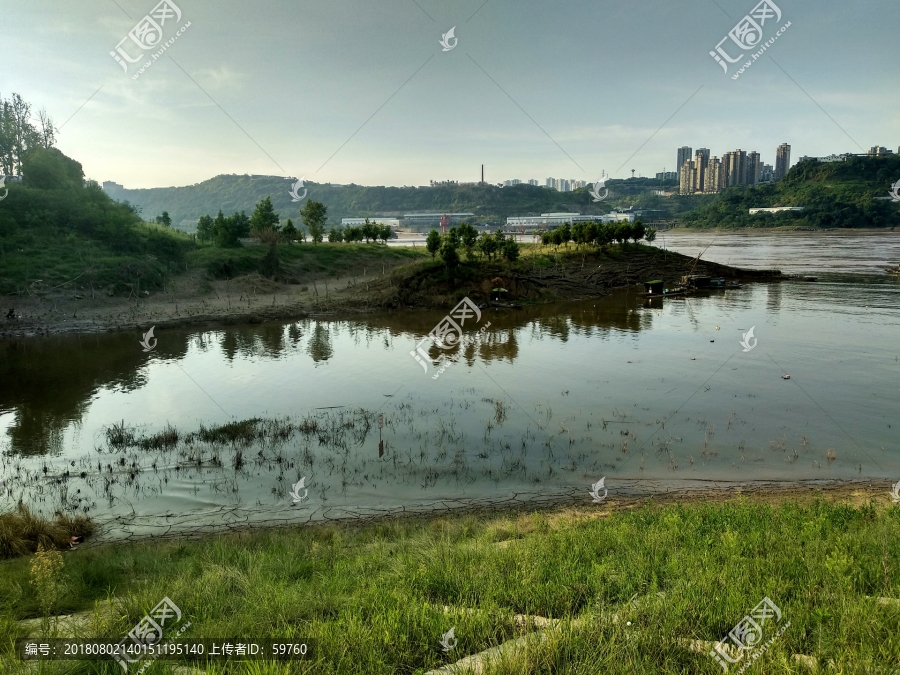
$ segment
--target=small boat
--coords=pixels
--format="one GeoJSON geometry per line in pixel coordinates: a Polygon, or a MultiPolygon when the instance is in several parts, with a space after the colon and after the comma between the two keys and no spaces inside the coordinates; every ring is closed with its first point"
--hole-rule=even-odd
{"type": "Polygon", "coordinates": [[[723,278],[715,278],[710,280],[710,288],[715,290],[716,289],[734,289],[741,288],[742,284],[732,281],[727,281],[723,278]]]}
{"type": "Polygon", "coordinates": [[[889,274],[891,274],[900,275],[900,265],[899,265],[895,268],[885,268],[885,271],[889,274]]]}

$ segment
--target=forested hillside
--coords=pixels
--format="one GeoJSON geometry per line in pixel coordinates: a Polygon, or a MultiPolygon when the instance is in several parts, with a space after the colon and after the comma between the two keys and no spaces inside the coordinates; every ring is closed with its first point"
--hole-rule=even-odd
{"type": "Polygon", "coordinates": [[[900,155],[889,155],[880,157],[852,157],[843,162],[827,163],[808,160],[796,164],[782,180],[753,187],[740,186],[729,188],[683,217],[683,224],[690,227],[766,227],[789,226],[824,228],[894,227],[900,225],[900,206],[889,198],[890,187],[900,179],[900,155]],[[749,208],[803,206],[803,211],[749,215],[749,208]]]}
{"type": "MultiPolygon", "coordinates": [[[[366,217],[376,215],[400,215],[411,212],[472,212],[480,219],[500,223],[511,215],[537,215],[544,212],[565,211],[594,214],[607,213],[616,203],[613,198],[635,191],[639,193],[650,189],[656,181],[649,179],[630,179],[623,181],[607,181],[611,199],[595,203],[587,189],[565,192],[524,184],[501,188],[491,184],[457,185],[429,187],[395,187],[351,185],[335,186],[305,181],[306,197],[327,205],[330,223],[334,223],[345,217],[366,217]]],[[[193,232],[195,220],[204,214],[215,213],[220,209],[227,213],[243,211],[249,213],[260,199],[270,196],[276,212],[283,218],[296,218],[301,203],[293,202],[290,193],[294,180],[273,176],[221,175],[192,186],[135,190],[119,189],[108,192],[116,200],[127,201],[140,208],[144,219],[150,220],[167,210],[176,226],[193,232]]]]}

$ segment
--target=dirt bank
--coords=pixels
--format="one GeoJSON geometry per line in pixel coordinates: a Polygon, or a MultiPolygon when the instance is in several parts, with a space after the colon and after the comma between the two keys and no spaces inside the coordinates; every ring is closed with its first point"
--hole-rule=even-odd
{"type": "Polygon", "coordinates": [[[673,286],[684,274],[695,273],[746,281],[769,281],[782,279],[780,272],[738,269],[644,246],[622,251],[616,247],[611,251],[571,251],[554,254],[548,249],[536,256],[526,255],[514,264],[491,262],[464,264],[452,272],[432,261],[384,267],[379,273],[359,276],[313,278],[302,285],[282,283],[254,274],[227,280],[210,280],[204,271],[194,271],[172,278],[165,291],[145,293],[140,297],[110,297],[102,293],[62,288],[26,296],[4,296],[3,315],[12,307],[16,319],[0,319],[0,338],[18,338],[38,335],[124,331],[146,331],[149,327],[216,326],[305,318],[311,316],[338,316],[399,307],[444,308],[456,302],[461,292],[480,302],[489,301],[498,284],[508,291],[502,296],[507,302],[540,303],[601,297],[619,288],[658,278],[673,286]]]}

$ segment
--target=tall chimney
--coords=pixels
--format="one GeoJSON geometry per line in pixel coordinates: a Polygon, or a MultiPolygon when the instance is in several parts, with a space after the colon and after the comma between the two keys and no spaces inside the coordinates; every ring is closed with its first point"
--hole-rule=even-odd
{"type": "Polygon", "coordinates": [[[481,182],[483,185],[484,181],[484,166],[482,163],[481,168],[481,182]]]}

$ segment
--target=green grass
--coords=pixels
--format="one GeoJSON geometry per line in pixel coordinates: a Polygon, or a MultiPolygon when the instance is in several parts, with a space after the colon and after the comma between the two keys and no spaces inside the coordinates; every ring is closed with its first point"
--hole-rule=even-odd
{"type": "MultiPolygon", "coordinates": [[[[215,536],[199,541],[152,541],[77,551],[66,558],[69,590],[59,609],[71,612],[112,596],[122,599],[120,609],[104,625],[105,636],[120,638],[162,597],[169,596],[193,624],[184,637],[317,638],[316,660],[296,663],[290,668],[262,663],[217,664],[209,673],[417,673],[497,645],[516,636],[515,613],[570,620],[518,662],[489,671],[499,673],[721,673],[711,657],[686,650],[681,639],[720,640],[766,595],[780,607],[791,626],[746,673],[799,672],[792,654],[809,654],[839,673],[886,672],[900,665],[900,607],[876,604],[872,596],[900,597],[900,508],[869,505],[858,508],[821,502],[775,506],[737,503],[679,505],[614,512],[603,518],[573,516],[568,512],[383,521],[364,526],[326,525],[215,536]],[[453,625],[460,643],[448,656],[441,653],[437,640],[453,625]]],[[[19,630],[16,620],[39,616],[37,602],[28,591],[28,560],[18,559],[0,564],[0,649],[8,651],[19,630]]],[[[118,665],[70,662],[66,673],[117,672],[118,665]]]]}
{"type": "Polygon", "coordinates": [[[52,520],[34,514],[26,507],[21,505],[13,512],[0,513],[0,560],[36,552],[39,542],[50,548],[67,548],[71,536],[87,536],[94,532],[94,527],[88,518],[81,516],[69,517],[59,514],[52,520]]]}
{"type": "MultiPolygon", "coordinates": [[[[336,277],[344,275],[362,275],[365,270],[370,274],[384,265],[392,267],[401,263],[422,260],[428,255],[423,246],[415,248],[385,246],[378,244],[308,243],[277,246],[281,276],[301,280],[307,277],[336,277]]],[[[263,246],[249,246],[229,249],[210,246],[202,246],[188,254],[188,265],[193,268],[204,269],[213,277],[224,278],[258,271],[262,260],[269,248],[263,246]]]]}

